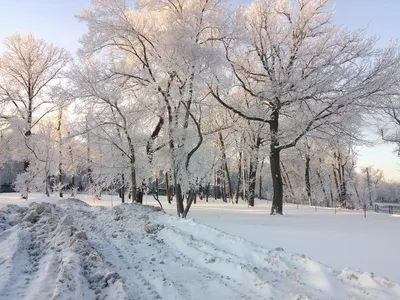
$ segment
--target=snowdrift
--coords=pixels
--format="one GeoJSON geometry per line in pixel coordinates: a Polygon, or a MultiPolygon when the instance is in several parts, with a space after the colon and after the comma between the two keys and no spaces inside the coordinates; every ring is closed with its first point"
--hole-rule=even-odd
{"type": "MultiPolygon", "coordinates": [[[[301,255],[287,253],[281,248],[270,250],[258,246],[241,238],[229,235],[210,227],[197,223],[193,220],[182,220],[164,214],[154,207],[128,204],[111,208],[93,207],[78,199],[59,200],[56,204],[42,203],[33,203],[26,207],[9,205],[0,209],[0,299],[147,299],[256,299],[400,299],[400,285],[383,278],[349,269],[338,271],[301,255]]],[[[262,235],[260,239],[269,238],[262,235]]]]}

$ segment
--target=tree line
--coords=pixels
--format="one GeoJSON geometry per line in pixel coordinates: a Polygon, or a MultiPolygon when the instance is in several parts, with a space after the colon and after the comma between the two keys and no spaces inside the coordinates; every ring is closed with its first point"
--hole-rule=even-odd
{"type": "Polygon", "coordinates": [[[98,0],[77,17],[87,25],[87,32],[81,39],[81,48],[74,57],[65,50],[30,35],[14,34],[4,40],[4,49],[0,57],[0,164],[11,160],[23,162],[23,172],[16,178],[15,185],[26,198],[29,191],[39,190],[49,194],[50,180],[55,174],[60,197],[67,184],[74,190],[77,176],[84,177],[89,193],[96,194],[108,189],[119,190],[123,200],[127,192],[136,203],[136,191],[150,178],[155,182],[162,181],[175,195],[178,216],[185,218],[199,190],[209,192],[210,186],[220,187],[229,202],[236,203],[240,193],[253,207],[256,194],[261,198],[267,189],[272,201],[271,214],[283,214],[284,201],[353,208],[370,199],[382,176],[368,167],[363,174],[356,170],[357,146],[365,142],[361,132],[368,118],[383,118],[386,126],[379,129],[383,139],[398,144],[398,94],[400,58],[398,45],[393,43],[382,49],[377,48],[375,38],[368,37],[365,30],[349,30],[332,23],[333,12],[327,9],[328,0],[256,0],[246,8],[236,7],[223,0],[175,0],[167,1],[141,0],[132,5],[123,0],[98,0]],[[370,193],[365,197],[365,184],[370,193]]]}

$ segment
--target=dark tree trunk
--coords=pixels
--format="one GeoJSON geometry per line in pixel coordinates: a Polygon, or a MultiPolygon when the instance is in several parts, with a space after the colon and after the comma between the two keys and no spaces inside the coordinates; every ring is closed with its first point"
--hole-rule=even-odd
{"type": "Polygon", "coordinates": [[[335,165],[332,165],[333,169],[333,176],[334,182],[336,189],[338,197],[339,199],[340,195],[340,192],[338,178],[335,165]]]}
{"type": "Polygon", "coordinates": [[[158,177],[156,177],[155,184],[155,197],[158,201],[159,197],[159,181],[158,177]]]}
{"type": "Polygon", "coordinates": [[[249,182],[249,172],[247,164],[247,161],[244,156],[243,159],[244,162],[243,167],[243,172],[244,176],[242,184],[242,199],[247,202],[248,202],[249,190],[248,192],[249,182]]]}
{"type": "Polygon", "coordinates": [[[312,195],[311,191],[310,174],[310,163],[311,159],[308,153],[306,153],[305,158],[305,183],[306,191],[310,207],[312,204],[312,195]]]}
{"type": "Polygon", "coordinates": [[[135,203],[137,203],[142,204],[143,202],[143,192],[141,188],[138,188],[135,194],[136,195],[135,198],[136,199],[135,203]]]}
{"type": "Polygon", "coordinates": [[[209,195],[210,191],[210,183],[208,182],[206,186],[206,202],[208,202],[209,195]]]}
{"type": "Polygon", "coordinates": [[[123,203],[125,203],[125,176],[123,173],[121,176],[121,180],[120,195],[122,202],[123,203]]]}
{"type": "Polygon", "coordinates": [[[230,203],[233,202],[232,188],[231,179],[230,175],[227,161],[226,154],[225,146],[222,134],[223,133],[219,132],[219,138],[221,146],[222,158],[224,167],[225,175],[228,185],[228,191],[229,201],[230,203]]]}
{"type": "Polygon", "coordinates": [[[264,158],[261,163],[260,171],[259,176],[259,198],[262,199],[263,199],[262,192],[262,174],[264,163],[264,158]]]}
{"type": "Polygon", "coordinates": [[[280,150],[276,149],[275,147],[271,147],[270,152],[270,165],[273,187],[273,201],[271,211],[271,215],[278,214],[283,214],[283,197],[282,178],[280,166],[280,150]]]}
{"type": "Polygon", "coordinates": [[[71,177],[71,197],[74,197],[75,195],[75,188],[76,190],[75,183],[75,176],[74,173],[71,177]]]}
{"type": "Polygon", "coordinates": [[[334,200],[332,188],[332,182],[331,175],[329,175],[330,192],[330,199],[332,204],[333,204],[335,205],[335,209],[336,211],[336,203],[334,204],[334,200]]]}
{"type": "Polygon", "coordinates": [[[238,169],[238,179],[236,192],[235,199],[236,205],[238,202],[240,191],[241,183],[242,165],[242,152],[239,152],[238,169]]]}
{"type": "Polygon", "coordinates": [[[184,205],[183,203],[184,201],[182,193],[180,184],[177,184],[175,180],[175,194],[177,205],[177,211],[178,217],[179,217],[183,216],[184,210],[184,205]]]}
{"type": "Polygon", "coordinates": [[[257,159],[252,158],[251,160],[250,158],[249,175],[249,180],[248,199],[248,205],[254,207],[255,190],[256,186],[256,179],[257,163],[257,159]]]}
{"type": "Polygon", "coordinates": [[[337,182],[337,186],[338,190],[339,200],[341,207],[347,207],[347,190],[345,177],[344,170],[344,165],[342,161],[342,157],[340,153],[340,151],[338,154],[334,153],[334,157],[335,157],[337,162],[337,166],[336,171],[337,169],[337,179],[336,177],[337,182]]]}
{"type": "Polygon", "coordinates": [[[171,203],[171,195],[169,183],[169,179],[168,172],[165,172],[165,182],[166,188],[167,200],[170,205],[171,203]]]}
{"type": "Polygon", "coordinates": [[[216,173],[215,171],[214,186],[214,196],[215,200],[220,199],[221,197],[220,182],[219,171],[217,171],[216,173]]]}
{"type": "Polygon", "coordinates": [[[57,128],[58,136],[58,150],[59,154],[58,169],[58,187],[59,197],[61,198],[63,197],[63,193],[62,173],[62,137],[61,133],[62,117],[62,108],[59,108],[59,112],[57,128]]]}
{"type": "Polygon", "coordinates": [[[342,175],[341,176],[341,200],[342,204],[344,207],[348,207],[350,203],[346,203],[348,202],[347,192],[347,183],[345,178],[344,165],[341,165],[341,171],[342,175]]]}
{"type": "MultiPolygon", "coordinates": [[[[59,197],[62,198],[63,198],[62,183],[62,174],[60,173],[58,175],[58,183],[59,197]]],[[[58,171],[60,172],[60,170],[58,171]]]]}
{"type": "Polygon", "coordinates": [[[137,191],[136,176],[136,172],[134,164],[135,164],[135,159],[136,158],[132,157],[130,159],[130,173],[131,185],[132,203],[138,202],[141,203],[140,200],[136,199],[136,194],[137,196],[136,189],[137,191]]]}
{"type": "Polygon", "coordinates": [[[46,178],[45,189],[45,193],[47,197],[50,197],[50,190],[49,192],[50,184],[50,174],[49,176],[48,172],[46,172],[46,178]]]}
{"type": "MultiPolygon", "coordinates": [[[[27,200],[28,198],[29,190],[28,183],[27,183],[25,191],[22,192],[22,199],[23,199],[27,200]]],[[[29,159],[25,159],[24,162],[24,172],[27,172],[29,168],[30,164],[29,159]]],[[[31,136],[31,131],[30,129],[26,132],[25,133],[25,137],[27,137],[27,138],[31,136]]],[[[27,142],[28,144],[28,141],[27,142]]]]}
{"type": "Polygon", "coordinates": [[[188,199],[188,201],[187,205],[182,214],[182,218],[186,218],[187,215],[193,202],[194,200],[195,202],[195,191],[191,190],[190,190],[187,195],[188,199]]]}
{"type": "Polygon", "coordinates": [[[270,128],[271,139],[270,146],[270,167],[273,186],[273,201],[271,209],[271,215],[279,214],[283,215],[283,189],[280,160],[280,154],[281,148],[279,148],[278,132],[279,124],[279,111],[280,110],[276,109],[272,112],[270,124],[269,122],[270,128]]]}
{"type": "Polygon", "coordinates": [[[153,148],[153,143],[154,141],[158,136],[164,124],[164,118],[160,117],[159,116],[159,120],[155,128],[152,133],[150,138],[147,143],[146,147],[146,151],[150,164],[153,162],[153,156],[155,151],[153,148]]]}

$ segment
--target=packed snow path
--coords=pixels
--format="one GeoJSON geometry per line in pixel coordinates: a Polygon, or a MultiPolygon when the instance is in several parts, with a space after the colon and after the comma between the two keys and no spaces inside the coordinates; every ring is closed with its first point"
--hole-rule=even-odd
{"type": "Polygon", "coordinates": [[[92,207],[80,200],[61,200],[56,204],[34,203],[27,207],[10,205],[0,209],[0,299],[183,299],[377,299],[400,299],[400,285],[370,274],[347,270],[338,272],[322,264],[315,262],[304,256],[286,253],[281,249],[267,250],[242,239],[190,220],[181,220],[167,215],[152,207],[128,204],[112,208],[92,207]]]}

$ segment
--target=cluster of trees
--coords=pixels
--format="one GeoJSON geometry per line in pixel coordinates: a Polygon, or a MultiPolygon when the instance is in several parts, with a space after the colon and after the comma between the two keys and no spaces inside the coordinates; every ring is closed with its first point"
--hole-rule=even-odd
{"type": "MultiPolygon", "coordinates": [[[[125,0],[97,0],[77,18],[87,24],[88,32],[81,39],[82,47],[73,60],[67,52],[32,36],[15,34],[4,40],[5,49],[0,57],[0,162],[15,160],[24,162],[24,172],[18,176],[15,185],[27,198],[27,191],[40,190],[49,194],[50,177],[56,174],[60,196],[65,185],[76,186],[75,177],[84,175],[86,185],[92,194],[111,189],[120,191],[123,200],[128,192],[136,202],[136,192],[147,178],[165,182],[168,192],[173,187],[179,216],[185,217],[199,190],[209,193],[210,185],[214,186],[216,195],[221,190],[231,203],[237,201],[240,194],[253,206],[257,192],[261,198],[267,189],[273,201],[271,214],[282,214],[284,197],[289,201],[331,206],[336,200],[342,207],[352,207],[366,198],[362,196],[365,174],[357,174],[355,146],[362,140],[360,132],[366,115],[388,115],[399,125],[396,102],[400,75],[400,51],[394,44],[384,49],[376,49],[376,39],[367,37],[363,30],[351,31],[334,25],[331,20],[333,13],[327,10],[327,0],[255,0],[248,8],[234,7],[224,0],[139,0],[133,7],[125,0]]],[[[399,142],[398,135],[382,129],[382,135],[388,140],[399,142]]]]}

